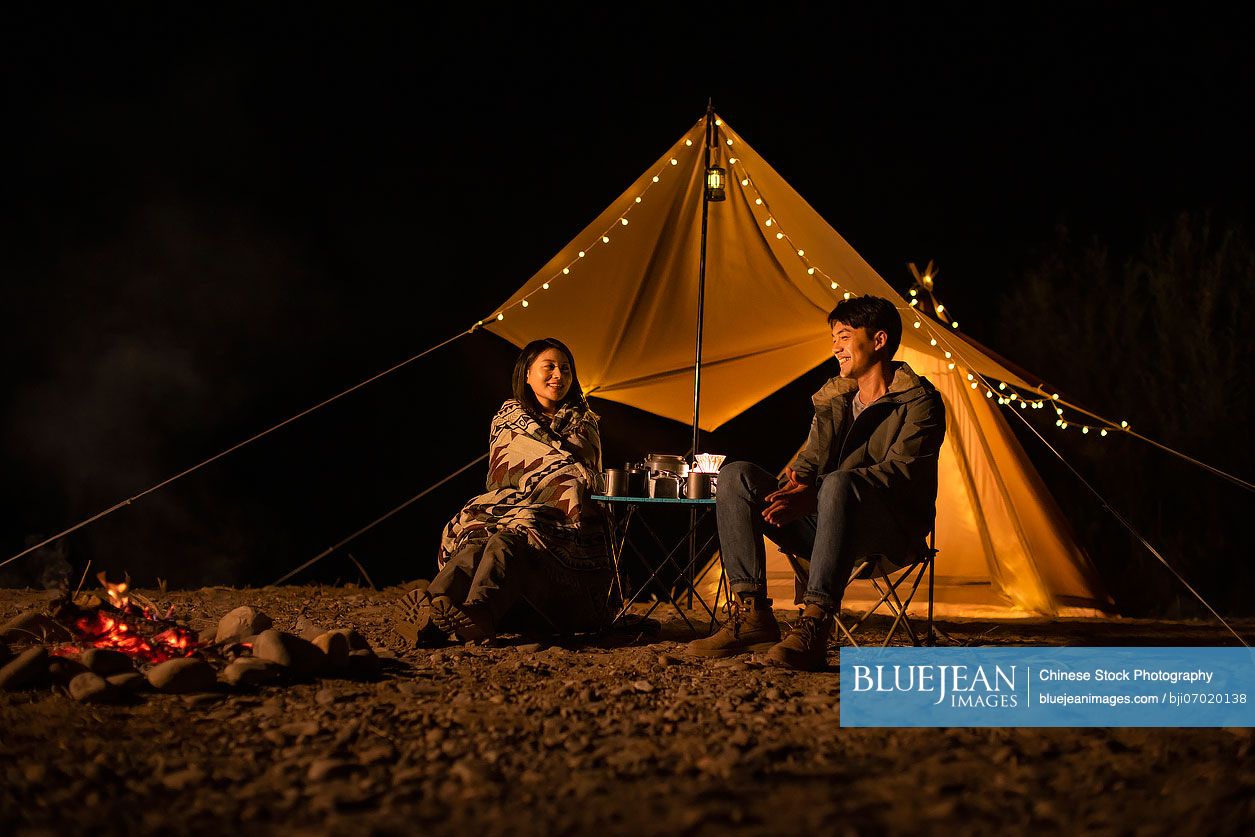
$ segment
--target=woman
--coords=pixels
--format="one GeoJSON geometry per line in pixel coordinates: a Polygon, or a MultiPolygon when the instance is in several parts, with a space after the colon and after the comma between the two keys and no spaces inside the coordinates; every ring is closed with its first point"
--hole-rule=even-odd
{"type": "Polygon", "coordinates": [[[601,490],[601,449],[597,418],[584,398],[570,350],[557,339],[547,338],[530,342],[519,354],[513,370],[513,397],[506,400],[491,421],[487,492],[472,498],[443,530],[438,559],[439,572],[429,585],[416,587],[401,599],[405,622],[397,631],[416,644],[431,633],[430,627],[467,642],[494,636],[517,603],[553,629],[568,631],[595,629],[607,621],[612,575],[606,514],[591,495],[601,490]]]}

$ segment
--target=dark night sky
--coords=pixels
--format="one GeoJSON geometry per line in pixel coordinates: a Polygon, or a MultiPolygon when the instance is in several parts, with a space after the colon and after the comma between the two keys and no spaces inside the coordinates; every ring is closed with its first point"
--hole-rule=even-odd
{"type": "MultiPolygon", "coordinates": [[[[20,551],[29,536],[52,534],[466,328],[530,276],[703,113],[707,99],[897,289],[909,287],[908,261],[940,265],[939,294],[975,338],[990,340],[1001,294],[1053,239],[1057,224],[1121,247],[1184,209],[1250,222],[1253,175],[1251,16],[1210,3],[890,4],[880,13],[819,3],[685,14],[665,6],[616,15],[598,6],[577,13],[469,10],[435,16],[413,4],[129,4],[50,10],[45,3],[6,12],[3,40],[7,159],[2,320],[6,384],[0,397],[3,488],[0,560],[20,551]]],[[[514,351],[490,335],[473,335],[65,539],[68,560],[132,572],[140,583],[266,583],[483,452],[489,415],[503,394],[514,351]]],[[[427,573],[437,529],[482,479],[477,470],[348,547],[384,583],[427,573]]],[[[803,381],[782,421],[758,412],[746,420],[781,426],[780,442],[760,452],[780,459],[798,443],[809,391],[803,381]]],[[[654,421],[649,443],[681,450],[689,431],[654,421]]],[[[37,583],[39,561],[29,556],[0,580],[37,583]]],[[[306,578],[354,577],[351,566],[334,556],[306,578]]],[[[611,460],[641,453],[607,440],[611,460]]],[[[607,419],[641,418],[608,405],[607,419]]]]}

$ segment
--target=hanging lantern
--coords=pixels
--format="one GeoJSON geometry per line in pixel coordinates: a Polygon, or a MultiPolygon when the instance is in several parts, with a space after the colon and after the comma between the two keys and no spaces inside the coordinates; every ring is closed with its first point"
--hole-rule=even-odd
{"type": "Polygon", "coordinates": [[[726,170],[717,165],[711,165],[706,172],[706,189],[705,196],[708,201],[725,201],[726,170]]]}

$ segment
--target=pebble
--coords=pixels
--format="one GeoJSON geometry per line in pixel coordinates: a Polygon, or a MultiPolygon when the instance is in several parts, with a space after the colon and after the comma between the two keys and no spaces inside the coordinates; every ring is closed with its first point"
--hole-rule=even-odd
{"type": "Polygon", "coordinates": [[[273,685],[282,681],[286,675],[284,668],[276,663],[252,657],[241,657],[228,664],[222,672],[222,680],[232,686],[252,687],[257,686],[273,685]]]}
{"type": "Polygon", "coordinates": [[[347,666],[351,649],[349,639],[348,632],[343,630],[332,630],[320,634],[312,640],[312,644],[325,654],[327,666],[334,670],[340,670],[347,666]]]}
{"type": "Polygon", "coordinates": [[[179,658],[160,663],[149,670],[147,674],[148,681],[157,691],[176,694],[209,691],[215,688],[217,681],[216,671],[210,664],[203,660],[195,658],[179,658]]]}
{"type": "Polygon", "coordinates": [[[228,613],[219,621],[215,636],[214,644],[219,645],[229,640],[241,638],[258,634],[272,627],[273,621],[268,615],[249,606],[242,606],[236,608],[228,613]]]}
{"type": "Polygon", "coordinates": [[[92,648],[80,655],[79,661],[85,666],[87,670],[107,678],[112,675],[120,674],[134,670],[134,665],[130,656],[116,649],[98,648],[92,648]]]}
{"type": "Polygon", "coordinates": [[[71,697],[78,701],[86,703],[107,703],[117,701],[123,693],[98,674],[89,671],[78,674],[69,681],[68,690],[71,697]]]}
{"type": "Polygon", "coordinates": [[[294,673],[301,676],[315,675],[325,667],[326,655],[309,640],[271,628],[258,634],[253,644],[253,657],[268,660],[288,668],[294,673]]]}

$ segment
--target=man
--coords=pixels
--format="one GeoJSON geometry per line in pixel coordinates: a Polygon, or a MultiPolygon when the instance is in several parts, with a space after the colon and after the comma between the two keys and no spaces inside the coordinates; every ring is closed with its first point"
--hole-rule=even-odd
{"type": "Polygon", "coordinates": [[[902,320],[893,302],[872,295],[840,301],[828,316],[834,354],[840,366],[839,377],[831,379],[812,397],[815,413],[806,443],[779,480],[761,467],[745,461],[728,462],[719,472],[716,504],[722,562],[733,594],[728,621],[712,636],[691,642],[688,651],[699,656],[724,657],[747,651],[766,651],[766,662],[802,670],[822,670],[845,586],[859,555],[882,555],[899,566],[916,561],[926,548],[925,537],[934,525],[937,487],[937,461],[945,430],[944,406],[938,390],[904,363],[891,360],[901,340],[902,320]],[[799,581],[805,580],[804,609],[797,625],[783,639],[766,593],[764,535],[777,543],[793,562],[799,581]]]}

